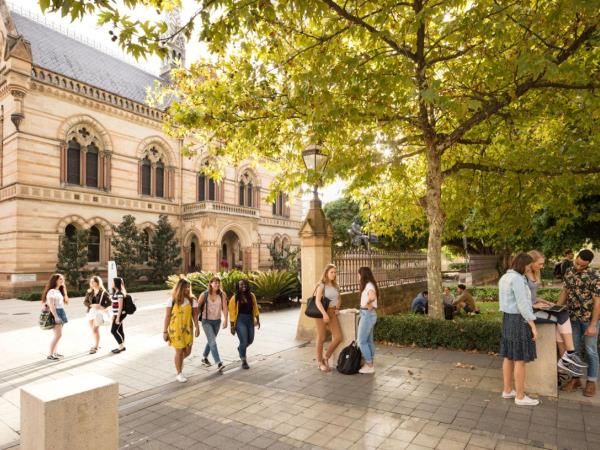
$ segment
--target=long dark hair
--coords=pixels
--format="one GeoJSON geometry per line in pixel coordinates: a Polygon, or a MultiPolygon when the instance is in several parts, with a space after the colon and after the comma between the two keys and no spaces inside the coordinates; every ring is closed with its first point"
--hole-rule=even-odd
{"type": "Polygon", "coordinates": [[[524,274],[527,266],[533,262],[533,258],[526,253],[519,253],[513,260],[511,264],[510,269],[514,270],[522,275],[524,274]]]}
{"type": "MultiPolygon", "coordinates": [[[[57,289],[56,288],[58,281],[58,279],[62,277],[62,275],[58,273],[52,275],[51,276],[45,286],[41,299],[42,303],[46,302],[46,297],[49,290],[53,289],[57,289]]],[[[63,297],[66,296],[64,284],[59,288],[59,290],[63,296],[63,297]]]]}
{"type": "Polygon", "coordinates": [[[113,278],[113,284],[116,291],[121,293],[124,295],[128,294],[127,293],[125,288],[125,284],[122,278],[118,277],[114,277],[116,278],[113,278]]]}
{"type": "Polygon", "coordinates": [[[360,292],[362,293],[369,282],[372,283],[375,288],[376,296],[379,300],[379,289],[376,281],[372,272],[370,268],[365,266],[366,267],[360,267],[358,271],[360,278],[360,292]]]}
{"type": "Polygon", "coordinates": [[[236,284],[236,289],[235,296],[236,302],[238,302],[243,298],[245,298],[246,302],[250,303],[252,299],[251,290],[249,280],[244,278],[245,279],[240,279],[236,284]],[[244,282],[247,287],[247,288],[246,292],[242,292],[240,289],[240,284],[244,282]]]}

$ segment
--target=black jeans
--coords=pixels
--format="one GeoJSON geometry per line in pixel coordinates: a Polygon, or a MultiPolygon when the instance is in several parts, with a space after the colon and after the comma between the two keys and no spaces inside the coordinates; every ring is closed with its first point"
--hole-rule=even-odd
{"type": "Polygon", "coordinates": [[[123,322],[126,317],[127,313],[125,313],[121,315],[119,324],[116,323],[116,316],[113,316],[113,320],[111,328],[111,333],[115,338],[117,342],[119,345],[123,343],[125,337],[123,327],[123,322]]]}

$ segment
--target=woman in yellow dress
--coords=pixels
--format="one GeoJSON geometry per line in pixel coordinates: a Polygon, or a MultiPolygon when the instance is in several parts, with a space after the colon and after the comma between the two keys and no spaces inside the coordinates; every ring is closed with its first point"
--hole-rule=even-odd
{"type": "Polygon", "coordinates": [[[194,336],[199,337],[200,329],[198,318],[198,303],[191,290],[191,283],[186,279],[182,278],[177,283],[173,289],[171,297],[167,302],[164,323],[163,339],[176,350],[174,360],[177,373],[176,380],[183,383],[187,381],[182,372],[184,359],[188,357],[191,353],[194,336]]]}

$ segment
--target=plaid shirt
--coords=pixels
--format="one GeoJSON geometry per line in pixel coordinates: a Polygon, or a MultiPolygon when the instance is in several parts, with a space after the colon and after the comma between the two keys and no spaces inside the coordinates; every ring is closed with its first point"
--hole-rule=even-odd
{"type": "Polygon", "coordinates": [[[581,322],[590,322],[594,305],[594,297],[600,297],[600,273],[595,269],[589,267],[579,273],[574,267],[569,267],[565,273],[563,286],[567,289],[567,306],[571,320],[581,322]]]}

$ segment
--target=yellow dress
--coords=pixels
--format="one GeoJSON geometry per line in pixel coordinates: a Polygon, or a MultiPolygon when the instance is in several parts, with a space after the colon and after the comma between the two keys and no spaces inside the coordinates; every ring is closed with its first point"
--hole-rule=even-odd
{"type": "Polygon", "coordinates": [[[188,303],[181,305],[173,302],[168,330],[169,340],[169,345],[175,348],[181,349],[190,346],[193,342],[193,331],[192,308],[192,304],[188,302],[188,303]]]}

